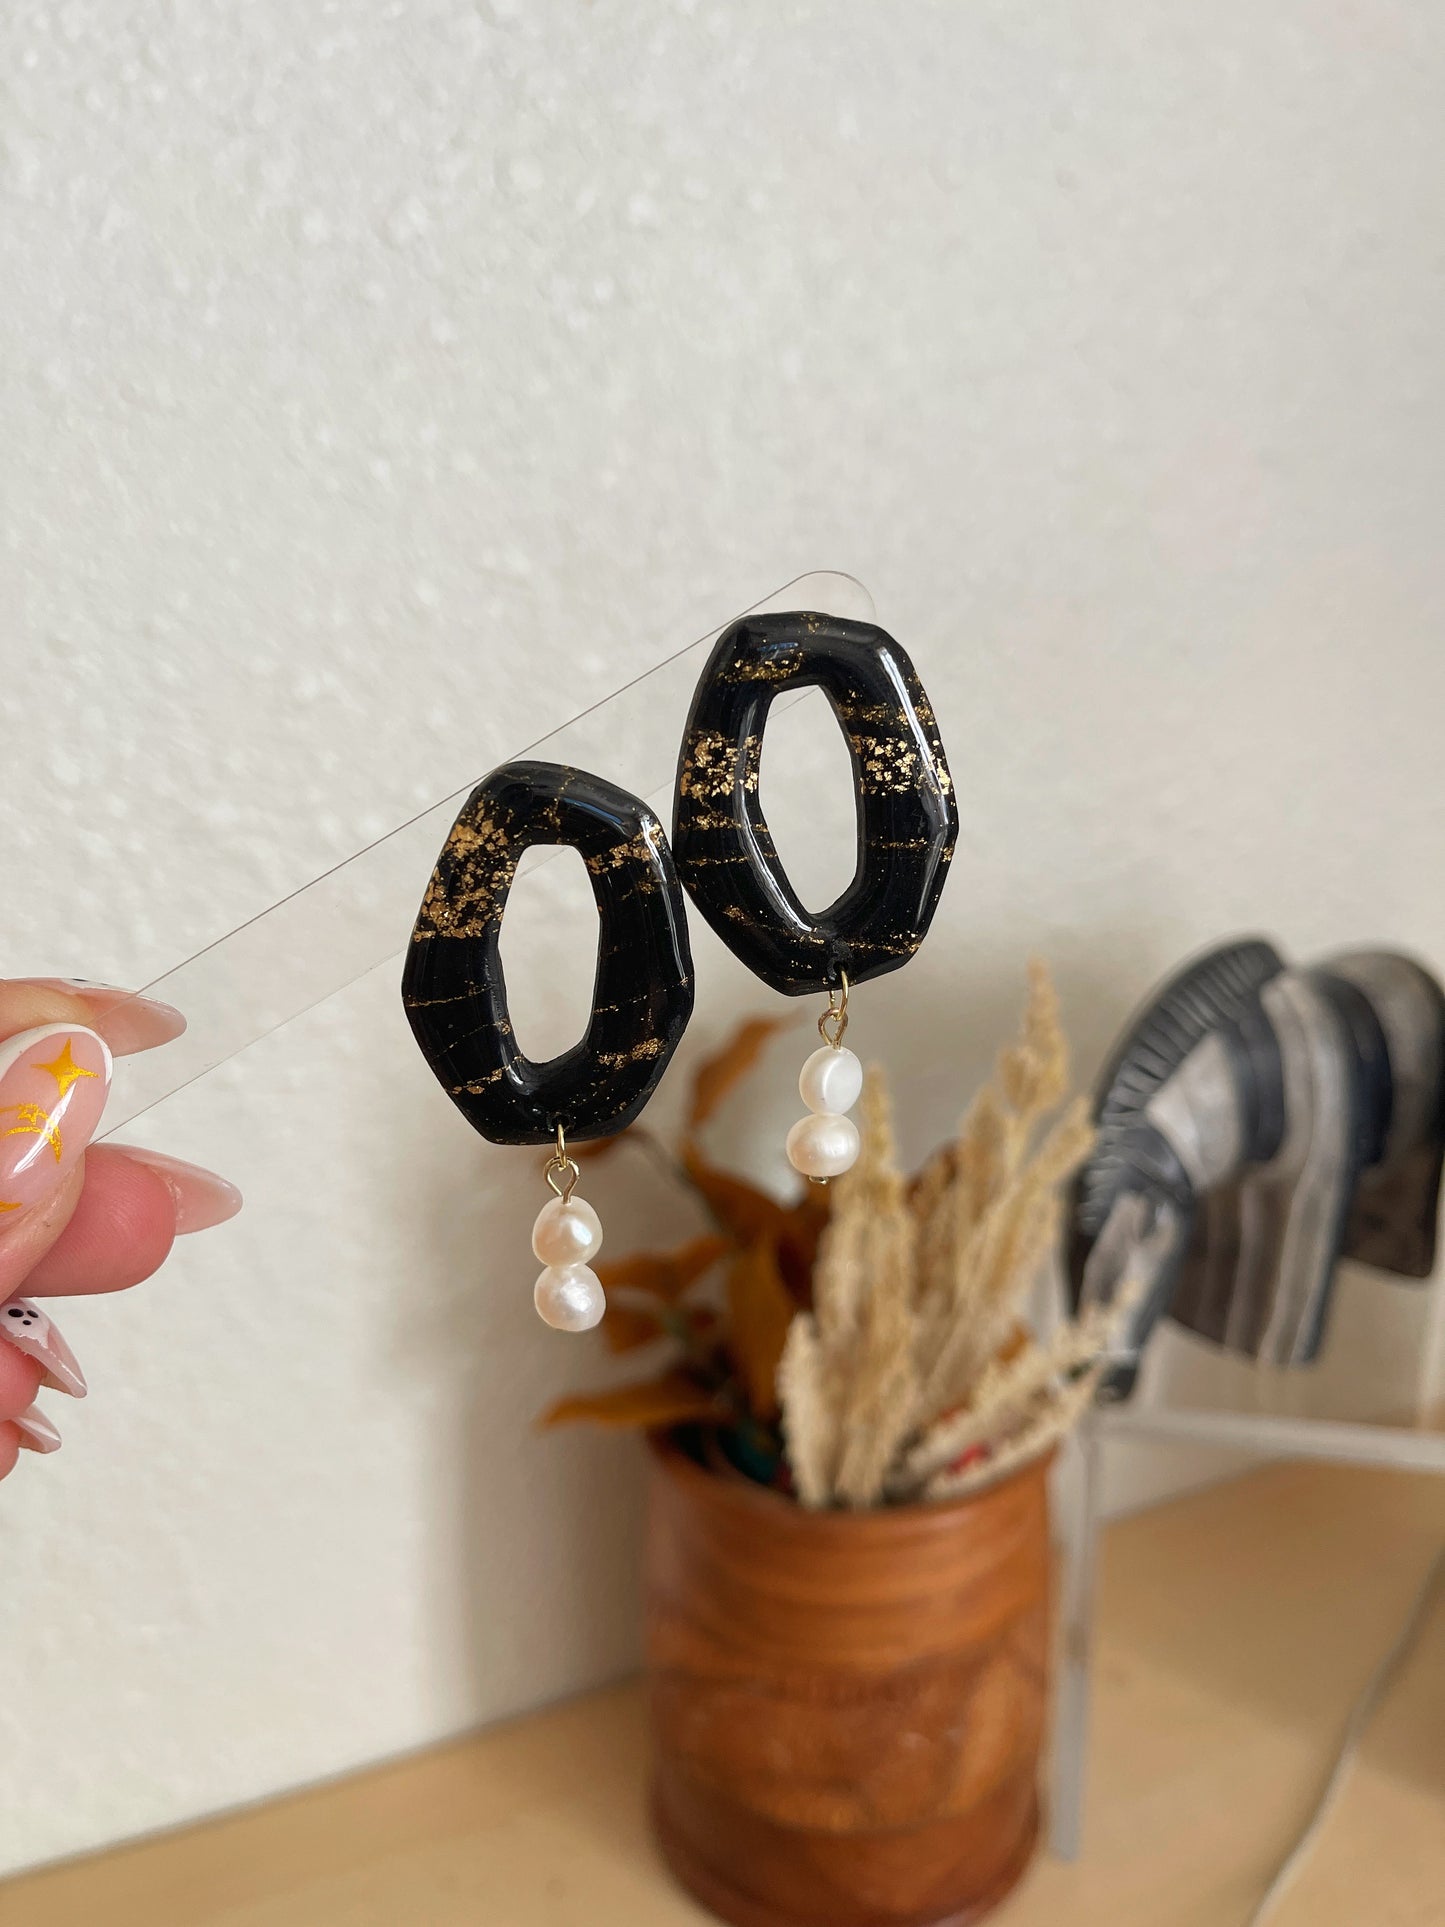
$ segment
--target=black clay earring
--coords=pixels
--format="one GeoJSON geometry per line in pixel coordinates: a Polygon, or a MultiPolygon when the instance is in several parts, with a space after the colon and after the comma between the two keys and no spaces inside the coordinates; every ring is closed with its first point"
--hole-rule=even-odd
{"type": "Polygon", "coordinates": [[[588,1263],[603,1242],[597,1213],[574,1192],[579,1173],[566,1144],[616,1132],[637,1118],[686,1028],[694,999],[684,900],[663,827],[647,806],[629,792],[586,772],[543,763],[514,762],[495,770],[473,791],[442,848],[413,932],[403,979],[403,1002],[415,1037],[434,1073],[473,1127],[494,1143],[554,1145],[544,1173],[553,1194],[533,1226],[533,1250],[544,1266],[533,1298],[541,1318],[558,1329],[585,1330],[597,1324],[606,1308],[601,1285],[588,1263]],[[498,946],[504,910],[521,853],[536,843],[576,847],[588,868],[601,926],[592,1016],[581,1042],[544,1064],[522,1056],[513,1036],[498,946]]]}
{"type": "Polygon", "coordinates": [[[943,886],[957,833],[957,804],[933,712],[904,650],[874,625],[809,613],[783,613],[744,618],[722,633],[695,693],[677,774],[673,850],[687,889],[718,936],[764,981],[785,994],[827,993],[828,1007],[818,1022],[825,1043],[804,1063],[798,1086],[809,1113],[787,1135],[789,1161],[807,1177],[823,1180],[848,1170],[859,1153],[858,1131],[846,1114],[861,1093],[862,1065],[843,1045],[850,988],[908,962],[925,936],[943,886]],[[857,868],[852,882],[829,908],[813,916],[800,904],[783,871],[760,808],[758,789],[763,736],[771,700],[788,689],[819,685],[834,709],[850,749],[859,796],[857,868]]]}

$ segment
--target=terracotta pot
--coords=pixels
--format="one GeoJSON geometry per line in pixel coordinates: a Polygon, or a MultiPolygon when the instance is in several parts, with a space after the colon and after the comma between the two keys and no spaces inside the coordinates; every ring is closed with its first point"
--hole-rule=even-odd
{"type": "Polygon", "coordinates": [[[1050,1568],[1046,1461],[960,1502],[856,1514],[810,1512],[763,1488],[705,1470],[670,1441],[654,1440],[646,1569],[647,1640],[654,1762],[653,1819],[664,1854],[685,1888],[735,1927],[961,1927],[996,1906],[1025,1870],[1038,1830],[1037,1770],[1046,1706],[1050,1568]]]}

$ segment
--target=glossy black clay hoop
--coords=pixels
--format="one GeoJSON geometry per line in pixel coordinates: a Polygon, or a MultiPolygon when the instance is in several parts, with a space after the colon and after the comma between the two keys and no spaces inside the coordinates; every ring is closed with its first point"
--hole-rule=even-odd
{"type": "Polygon", "coordinates": [[[958,830],[956,797],[931,706],[905,651],[875,625],[804,611],[744,617],[723,632],[700,679],[687,725],[677,774],[673,848],[682,881],[713,929],[746,965],[777,991],[801,996],[879,976],[909,961],[924,937],[939,899],[958,830]],[[790,886],[761,813],[758,788],[763,736],[771,701],[787,689],[820,686],[834,709],[850,750],[859,797],[857,867],[852,881],[832,905],[815,916],[805,909],[790,886]]]}
{"type": "Polygon", "coordinates": [[[634,795],[586,771],[522,760],[496,769],[471,793],[442,849],[414,928],[403,978],[403,1002],[416,1040],[438,1079],[471,1124],[487,1139],[506,1145],[553,1142],[559,1125],[574,1142],[618,1131],[639,1115],[684,1031],[693,1006],[693,979],[683,896],[664,831],[656,816],[634,795]],[[542,1064],[523,1056],[513,1036],[499,951],[503,913],[521,853],[537,843],[575,846],[588,870],[601,924],[593,1009],[586,1035],[566,1052],[542,1064]]]}

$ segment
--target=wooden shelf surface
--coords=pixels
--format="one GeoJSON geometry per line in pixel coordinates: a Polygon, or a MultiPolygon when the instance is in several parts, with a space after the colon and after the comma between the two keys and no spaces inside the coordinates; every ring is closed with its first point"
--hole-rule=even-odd
{"type": "MultiPolygon", "coordinates": [[[[1083,1859],[1069,1867],[1042,1858],[995,1922],[1015,1927],[1238,1927],[1310,1810],[1353,1700],[1390,1643],[1445,1532],[1445,1477],[1312,1465],[1272,1465],[1110,1527],[1103,1564],[1090,1784],[1083,1859]]],[[[654,1927],[702,1927],[710,1918],[672,1887],[649,1842],[643,1808],[646,1746],[640,1690],[631,1683],[327,1787],[0,1885],[2,1927],[654,1927]]],[[[1445,1600],[1438,1599],[1413,1654],[1376,1717],[1360,1760],[1313,1859],[1271,1927],[1439,1927],[1445,1920],[1445,1600]]]]}

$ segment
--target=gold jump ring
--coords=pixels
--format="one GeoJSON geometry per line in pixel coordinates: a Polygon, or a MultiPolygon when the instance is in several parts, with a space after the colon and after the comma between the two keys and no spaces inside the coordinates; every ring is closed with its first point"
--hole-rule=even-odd
{"type": "Polygon", "coordinates": [[[557,1197],[565,1203],[569,1201],[580,1176],[579,1167],[567,1151],[564,1127],[559,1120],[555,1128],[555,1148],[544,1168],[544,1175],[549,1186],[557,1197]]]}
{"type": "Polygon", "coordinates": [[[848,1004],[849,986],[846,971],[839,970],[840,988],[828,987],[828,1008],[818,1017],[818,1030],[825,1043],[836,1049],[840,1047],[848,1024],[848,1004]]]}

